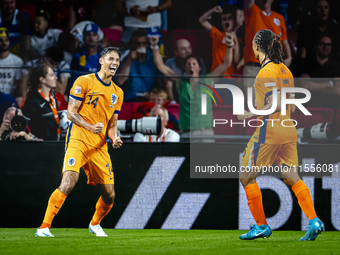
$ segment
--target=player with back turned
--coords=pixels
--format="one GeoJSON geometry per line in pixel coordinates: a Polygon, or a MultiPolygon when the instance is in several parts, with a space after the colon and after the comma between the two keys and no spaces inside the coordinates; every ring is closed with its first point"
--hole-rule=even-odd
{"type": "Polygon", "coordinates": [[[100,71],[96,73],[80,76],[74,83],[70,93],[69,103],[67,111],[67,116],[72,122],[67,133],[65,145],[65,155],[63,164],[61,185],[54,191],[50,197],[42,225],[37,230],[35,235],[41,237],[54,237],[50,232],[51,222],[78,181],[80,168],[83,167],[88,179],[88,184],[97,186],[101,195],[95,207],[95,212],[89,225],[89,230],[97,236],[107,236],[100,225],[101,220],[108,214],[113,205],[115,195],[113,170],[106,141],[107,136],[111,139],[113,148],[121,148],[122,142],[118,135],[117,122],[123,100],[123,91],[111,81],[119,66],[120,60],[120,52],[118,48],[112,47],[107,47],[101,52],[99,60],[101,67],[100,71]]]}
{"type": "MultiPolygon", "coordinates": [[[[249,208],[256,222],[256,223],[249,232],[240,236],[241,240],[251,240],[257,238],[269,237],[272,232],[267,223],[263,207],[261,190],[256,182],[256,178],[261,167],[266,166],[270,166],[275,162],[277,166],[284,167],[287,171],[281,171],[284,182],[291,187],[297,198],[301,208],[309,220],[309,228],[305,235],[298,240],[302,241],[313,240],[326,228],[316,214],[311,196],[308,188],[298,175],[297,136],[296,129],[290,117],[291,105],[288,105],[288,110],[286,115],[281,115],[281,100],[280,91],[282,87],[294,87],[294,82],[292,74],[289,70],[283,63],[283,52],[281,43],[279,42],[280,38],[270,30],[265,29],[257,32],[252,42],[252,46],[255,57],[261,62],[261,69],[256,78],[254,87],[255,91],[255,96],[258,110],[267,110],[271,109],[273,102],[273,88],[277,88],[277,106],[276,110],[273,114],[257,117],[265,123],[260,127],[258,127],[248,143],[243,155],[240,179],[246,194],[249,208]],[[257,170],[249,170],[257,167],[257,170]],[[285,126],[281,125],[284,120],[285,126]]],[[[238,115],[238,120],[243,120],[257,116],[250,112],[245,112],[244,115],[238,115]]],[[[293,95],[287,95],[286,96],[293,97],[293,95]]]]}

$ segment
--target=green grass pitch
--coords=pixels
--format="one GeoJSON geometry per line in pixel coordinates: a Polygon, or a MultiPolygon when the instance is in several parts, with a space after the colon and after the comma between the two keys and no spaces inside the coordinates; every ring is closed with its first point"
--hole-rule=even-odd
{"type": "Polygon", "coordinates": [[[56,228],[50,229],[55,238],[40,238],[34,236],[36,229],[0,228],[0,255],[15,254],[31,254],[37,255],[41,254],[62,255],[70,254],[75,255],[85,255],[89,254],[94,255],[98,254],[103,255],[108,254],[112,255],[121,254],[209,254],[247,254],[251,255],[260,254],[286,254],[291,255],[296,254],[300,255],[305,254],[340,254],[339,243],[340,245],[340,232],[323,232],[315,241],[299,242],[298,239],[305,233],[300,231],[274,231],[271,237],[267,239],[259,239],[251,241],[240,241],[237,236],[247,231],[231,230],[156,230],[152,229],[142,230],[126,230],[104,229],[109,236],[108,238],[99,238],[89,232],[88,229],[74,229],[56,228]]]}

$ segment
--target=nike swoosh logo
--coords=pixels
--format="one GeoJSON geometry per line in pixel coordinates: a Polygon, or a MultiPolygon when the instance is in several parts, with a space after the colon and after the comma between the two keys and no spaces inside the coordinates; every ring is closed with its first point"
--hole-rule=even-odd
{"type": "Polygon", "coordinates": [[[39,105],[41,106],[39,107],[43,108],[46,103],[45,102],[39,105]]]}
{"type": "Polygon", "coordinates": [[[264,233],[266,231],[263,231],[261,232],[253,235],[257,236],[256,237],[264,233]]]}

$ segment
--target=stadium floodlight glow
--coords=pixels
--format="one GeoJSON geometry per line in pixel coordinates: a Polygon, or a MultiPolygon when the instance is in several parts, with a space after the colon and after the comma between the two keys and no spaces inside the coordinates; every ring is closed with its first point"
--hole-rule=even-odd
{"type": "MultiPolygon", "coordinates": [[[[273,102],[271,108],[267,110],[258,110],[253,107],[252,90],[253,88],[248,87],[247,91],[248,99],[248,107],[251,112],[257,115],[269,115],[275,112],[277,105],[277,98],[278,94],[281,94],[281,115],[286,115],[286,105],[289,104],[295,105],[306,115],[312,115],[302,104],[308,102],[311,98],[311,93],[306,89],[302,88],[298,88],[284,87],[280,92],[275,86],[272,91],[273,96],[272,98],[273,102]],[[301,93],[305,95],[305,98],[301,98],[297,99],[295,98],[286,98],[286,94],[293,94],[295,93],[301,93]]],[[[214,88],[222,89],[226,89],[230,90],[233,98],[233,115],[244,115],[244,95],[241,89],[234,85],[228,84],[215,84],[214,88]]],[[[201,114],[206,116],[207,109],[206,111],[207,104],[206,95],[204,98],[202,95],[201,106],[201,114]]]]}

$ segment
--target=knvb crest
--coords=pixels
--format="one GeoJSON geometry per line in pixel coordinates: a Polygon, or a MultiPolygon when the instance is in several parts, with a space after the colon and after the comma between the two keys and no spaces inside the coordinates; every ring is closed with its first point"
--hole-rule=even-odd
{"type": "Polygon", "coordinates": [[[111,104],[113,105],[117,103],[118,96],[112,93],[111,96],[111,104]]]}

